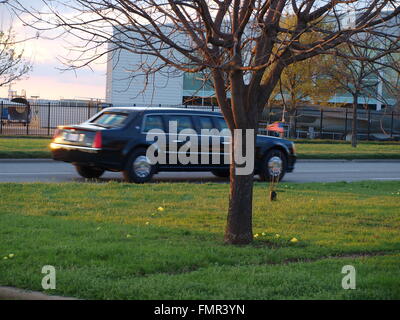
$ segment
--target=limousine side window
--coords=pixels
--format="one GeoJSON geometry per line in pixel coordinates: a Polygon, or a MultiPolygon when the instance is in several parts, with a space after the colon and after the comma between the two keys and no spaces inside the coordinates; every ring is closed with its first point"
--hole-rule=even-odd
{"type": "Polygon", "coordinates": [[[176,121],[177,123],[177,131],[179,132],[185,129],[193,129],[194,131],[194,128],[191,117],[190,116],[172,115],[168,117],[168,121],[176,121]]]}
{"type": "Polygon", "coordinates": [[[217,117],[216,119],[220,130],[227,129],[228,129],[228,127],[224,118],[220,117],[217,117]]]}
{"type": "Polygon", "coordinates": [[[205,117],[201,116],[200,118],[199,116],[200,129],[210,129],[208,130],[215,128],[211,118],[209,117],[205,117]]]}
{"type": "Polygon", "coordinates": [[[151,131],[149,130],[157,129],[164,130],[164,126],[163,124],[162,117],[159,115],[150,115],[145,117],[145,122],[143,131],[146,132],[151,131]]]}

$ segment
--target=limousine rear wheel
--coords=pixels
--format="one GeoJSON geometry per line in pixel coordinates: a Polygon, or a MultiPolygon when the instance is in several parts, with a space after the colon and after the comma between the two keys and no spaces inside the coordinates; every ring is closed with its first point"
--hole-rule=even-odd
{"type": "Polygon", "coordinates": [[[281,181],[284,176],[286,171],[287,165],[287,160],[285,154],[280,150],[276,149],[272,149],[265,155],[262,161],[261,166],[260,173],[259,173],[261,180],[269,182],[274,181],[281,181]]]}
{"type": "Polygon", "coordinates": [[[94,167],[89,166],[75,165],[77,171],[79,175],[85,178],[91,179],[95,178],[99,178],[105,171],[105,170],[100,168],[94,167]]]}
{"type": "Polygon", "coordinates": [[[144,183],[150,180],[154,174],[154,167],[146,155],[146,149],[141,148],[134,151],[127,162],[125,169],[123,172],[124,179],[128,182],[140,183],[144,183]]]}

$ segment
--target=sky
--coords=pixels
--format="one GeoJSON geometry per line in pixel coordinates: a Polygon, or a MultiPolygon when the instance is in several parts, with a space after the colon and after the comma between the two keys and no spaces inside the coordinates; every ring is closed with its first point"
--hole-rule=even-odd
{"type": "MultiPolygon", "coordinates": [[[[25,79],[17,81],[12,84],[12,90],[16,90],[19,95],[24,88],[27,98],[38,96],[43,99],[80,99],[84,98],[105,99],[106,71],[106,60],[91,65],[93,71],[88,68],[75,71],[65,71],[66,67],[59,59],[69,55],[68,49],[71,44],[67,43],[64,39],[45,39],[41,38],[27,41],[18,45],[18,49],[23,50],[25,59],[31,63],[33,68],[25,79]]],[[[11,14],[4,4],[0,4],[0,29],[7,29],[11,23],[18,39],[23,39],[30,38],[37,32],[28,27],[24,27],[20,21],[11,14]]],[[[0,87],[0,98],[7,98],[9,87],[0,87]]],[[[41,2],[36,0],[29,0],[30,5],[41,2]]]]}

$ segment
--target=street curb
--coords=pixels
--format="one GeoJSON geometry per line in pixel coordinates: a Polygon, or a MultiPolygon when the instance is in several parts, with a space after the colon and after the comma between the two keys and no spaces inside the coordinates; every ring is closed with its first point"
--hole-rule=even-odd
{"type": "MultiPolygon", "coordinates": [[[[400,159],[297,159],[297,162],[350,162],[400,162],[400,159]]],[[[0,163],[18,162],[22,163],[37,162],[43,162],[45,163],[56,162],[52,159],[45,159],[47,158],[39,159],[33,159],[28,158],[24,159],[0,159],[0,163]]]]}
{"type": "Polygon", "coordinates": [[[297,159],[297,162],[400,162],[400,159],[297,159]]]}
{"type": "Polygon", "coordinates": [[[40,292],[32,291],[25,290],[11,287],[1,287],[0,285],[0,300],[77,300],[79,299],[69,297],[55,296],[46,295],[46,294],[40,292]]]}
{"type": "Polygon", "coordinates": [[[35,159],[27,158],[14,159],[10,158],[12,159],[0,159],[0,163],[3,162],[23,162],[21,163],[28,162],[54,162],[54,160],[49,158],[39,158],[35,159]]]}

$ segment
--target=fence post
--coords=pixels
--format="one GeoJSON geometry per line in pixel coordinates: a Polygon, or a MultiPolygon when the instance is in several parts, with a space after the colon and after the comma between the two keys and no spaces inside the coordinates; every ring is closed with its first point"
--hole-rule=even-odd
{"type": "Polygon", "coordinates": [[[320,114],[320,139],[322,139],[323,125],[323,109],[321,109],[320,114]]]}
{"type": "Polygon", "coordinates": [[[347,136],[348,126],[348,110],[346,107],[345,120],[345,127],[344,134],[345,138],[347,136]]]}
{"type": "Polygon", "coordinates": [[[28,106],[25,107],[27,108],[26,115],[26,135],[29,135],[29,119],[30,107],[30,105],[28,110],[28,106]]]}
{"type": "Polygon", "coordinates": [[[294,131],[297,139],[297,121],[298,111],[299,110],[295,109],[295,113],[294,126],[294,131]]]}
{"type": "Polygon", "coordinates": [[[367,134],[367,139],[369,142],[370,138],[370,127],[371,115],[371,111],[372,110],[368,109],[368,124],[367,131],[368,129],[367,134]]]}
{"type": "Polygon", "coordinates": [[[393,131],[394,117],[394,111],[392,111],[391,116],[391,132],[390,136],[392,139],[393,135],[393,131]]]}
{"type": "Polygon", "coordinates": [[[48,130],[47,131],[47,135],[50,136],[50,116],[51,104],[52,103],[48,102],[48,121],[47,126],[48,130]]]}
{"type": "Polygon", "coordinates": [[[1,101],[1,105],[0,120],[0,134],[2,134],[3,120],[3,101],[1,101]]]}

